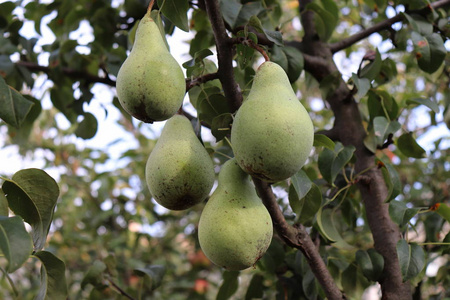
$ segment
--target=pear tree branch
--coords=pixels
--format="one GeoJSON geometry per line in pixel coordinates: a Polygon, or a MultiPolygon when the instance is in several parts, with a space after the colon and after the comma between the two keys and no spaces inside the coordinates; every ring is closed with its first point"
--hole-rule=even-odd
{"type": "Polygon", "coordinates": [[[344,294],[339,289],[329,271],[317,248],[303,225],[299,224],[292,226],[287,223],[274,195],[271,187],[268,183],[253,177],[253,179],[257,192],[270,214],[275,228],[276,228],[277,232],[286,244],[301,251],[305,256],[308,263],[312,271],[324,290],[325,293],[328,299],[332,300],[341,299],[346,299],[344,294]]]}
{"type": "MultiPolygon", "coordinates": [[[[335,53],[348,47],[360,41],[374,33],[389,29],[392,25],[403,20],[403,14],[398,14],[393,17],[382,21],[376,24],[353,35],[331,44],[329,46],[332,53],[335,53]]],[[[412,11],[409,13],[414,13],[422,15],[425,15],[434,10],[450,5],[450,0],[440,0],[431,3],[423,9],[416,11],[412,11]]]]}
{"type": "Polygon", "coordinates": [[[241,91],[237,83],[234,78],[233,63],[232,65],[233,57],[233,41],[227,33],[221,12],[218,0],[211,0],[209,1],[205,1],[206,11],[212,27],[217,51],[219,80],[220,79],[225,95],[231,106],[232,111],[236,111],[240,106],[243,100],[241,91]]]}

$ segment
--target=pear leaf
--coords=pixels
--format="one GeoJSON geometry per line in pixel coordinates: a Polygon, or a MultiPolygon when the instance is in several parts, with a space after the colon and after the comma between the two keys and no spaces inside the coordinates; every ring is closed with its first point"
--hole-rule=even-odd
{"type": "Polygon", "coordinates": [[[32,242],[30,236],[26,230],[22,219],[18,216],[10,217],[4,216],[0,216],[0,249],[4,256],[8,262],[7,271],[11,273],[19,269],[22,265],[29,257],[32,251],[32,242]]]}
{"type": "Polygon", "coordinates": [[[422,270],[425,264],[425,253],[423,249],[419,245],[415,244],[408,244],[406,240],[402,239],[397,243],[397,253],[399,260],[403,281],[403,283],[413,278],[419,274],[422,270]]]}
{"type": "Polygon", "coordinates": [[[226,300],[230,298],[237,290],[239,285],[238,278],[239,272],[237,271],[224,271],[223,276],[223,282],[219,289],[218,294],[217,292],[216,300],[226,300]]]}
{"type": "Polygon", "coordinates": [[[133,270],[135,274],[139,276],[144,278],[144,283],[149,290],[152,291],[159,287],[161,284],[166,271],[165,267],[161,265],[154,265],[144,268],[138,268],[133,270]]]}
{"type": "Polygon", "coordinates": [[[58,258],[53,254],[47,251],[40,251],[34,254],[34,256],[41,260],[42,264],[41,269],[41,285],[38,294],[35,299],[38,300],[51,299],[60,300],[67,299],[68,293],[67,285],[65,275],[65,265],[63,261],[58,258]]]}
{"type": "Polygon", "coordinates": [[[7,85],[5,81],[1,75],[0,77],[0,107],[3,109],[0,109],[0,118],[4,120],[8,124],[16,128],[19,128],[33,105],[31,101],[22,96],[19,92],[7,85]]]}
{"type": "Polygon", "coordinates": [[[6,179],[2,186],[2,188],[8,200],[9,206],[14,213],[21,216],[25,221],[31,225],[33,241],[35,250],[39,250],[43,248],[45,243],[47,234],[49,230],[57,200],[59,196],[59,188],[55,180],[42,170],[33,168],[21,170],[15,173],[11,180],[6,179]]]}

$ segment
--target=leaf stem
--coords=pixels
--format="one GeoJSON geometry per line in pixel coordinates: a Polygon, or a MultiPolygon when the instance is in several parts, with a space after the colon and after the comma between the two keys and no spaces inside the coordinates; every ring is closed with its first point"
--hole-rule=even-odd
{"type": "Polygon", "coordinates": [[[4,269],[0,267],[0,269],[6,278],[10,285],[13,291],[15,298],[18,298],[19,294],[16,288],[14,283],[11,278],[10,278],[8,274],[4,269]]]}

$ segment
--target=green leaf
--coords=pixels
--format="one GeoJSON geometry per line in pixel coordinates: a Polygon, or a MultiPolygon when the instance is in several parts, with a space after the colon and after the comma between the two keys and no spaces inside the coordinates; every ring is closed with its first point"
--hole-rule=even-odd
{"type": "Polygon", "coordinates": [[[428,73],[432,73],[438,70],[442,64],[445,58],[447,52],[445,48],[444,43],[440,34],[434,33],[427,35],[422,35],[416,32],[412,32],[411,37],[413,42],[415,46],[416,56],[420,69],[428,73]]]}
{"type": "Polygon", "coordinates": [[[347,243],[342,237],[338,230],[336,224],[339,223],[335,221],[335,212],[331,209],[323,209],[323,205],[319,210],[317,214],[317,225],[319,226],[320,232],[325,238],[332,242],[334,247],[344,250],[353,250],[354,247],[347,243]]]}
{"type": "Polygon", "coordinates": [[[321,134],[315,134],[314,137],[314,141],[313,146],[316,147],[320,147],[322,146],[327,148],[331,150],[334,150],[335,146],[335,143],[329,138],[325,135],[321,134]]]}
{"type": "Polygon", "coordinates": [[[433,33],[433,25],[423,17],[421,15],[415,14],[408,14],[404,12],[400,13],[405,17],[413,30],[414,31],[422,35],[429,35],[433,33]]]}
{"type": "Polygon", "coordinates": [[[390,135],[392,135],[396,132],[401,128],[401,124],[399,122],[395,121],[388,121],[385,117],[381,116],[378,116],[374,118],[373,123],[374,133],[376,138],[377,146],[382,146],[388,137],[390,135]]]}
{"type": "Polygon", "coordinates": [[[313,183],[312,184],[308,192],[305,196],[300,198],[297,193],[293,185],[290,186],[289,191],[289,202],[291,207],[293,211],[296,215],[296,222],[303,224],[305,224],[310,221],[313,220],[321,206],[322,202],[322,195],[320,190],[318,186],[313,183]]]}
{"type": "Polygon", "coordinates": [[[189,0],[157,0],[158,5],[161,9],[162,14],[168,19],[176,26],[185,32],[189,32],[189,25],[187,15],[189,8],[189,0]]]}
{"type": "Polygon", "coordinates": [[[322,152],[319,155],[318,162],[318,166],[319,170],[322,175],[323,178],[328,182],[332,184],[334,182],[334,178],[332,176],[331,172],[331,168],[335,155],[334,151],[327,148],[324,148],[322,152]]]}
{"type": "Polygon", "coordinates": [[[375,79],[379,74],[381,70],[382,62],[381,55],[378,50],[376,48],[375,59],[365,66],[360,70],[359,70],[358,74],[360,78],[366,78],[371,81],[375,79]]]}
{"type": "Polygon", "coordinates": [[[406,204],[404,202],[398,201],[393,201],[389,203],[389,214],[392,220],[401,227],[405,226],[420,210],[419,208],[408,208],[406,204]]]}
{"type": "Polygon", "coordinates": [[[7,199],[2,189],[0,189],[0,216],[8,216],[9,214],[8,204],[7,199]]]}
{"type": "Polygon", "coordinates": [[[349,299],[362,299],[362,295],[364,291],[370,284],[365,277],[361,272],[356,266],[356,265],[352,263],[344,270],[341,276],[341,281],[342,287],[346,294],[349,299]]]}
{"type": "Polygon", "coordinates": [[[407,105],[413,104],[412,105],[416,104],[420,105],[424,105],[431,109],[431,110],[437,114],[439,113],[439,108],[438,104],[430,99],[418,98],[414,98],[412,99],[408,99],[406,102],[407,105]]]}
{"type": "Polygon", "coordinates": [[[300,76],[300,75],[304,68],[304,59],[302,53],[294,47],[286,46],[282,48],[287,60],[287,68],[286,72],[291,83],[295,82],[300,76]]]}
{"type": "Polygon", "coordinates": [[[264,278],[262,275],[256,274],[252,277],[245,296],[245,300],[249,300],[257,298],[263,298],[264,292],[264,283],[263,285],[264,278]]]}
{"type": "Polygon", "coordinates": [[[98,124],[97,120],[93,114],[89,113],[85,113],[84,115],[84,119],[80,122],[76,130],[75,129],[75,134],[76,136],[86,140],[94,137],[96,133],[98,128],[98,124]]]}
{"type": "Polygon", "coordinates": [[[256,17],[261,13],[265,11],[265,9],[263,5],[260,1],[248,1],[247,3],[243,4],[243,5],[240,10],[239,13],[238,17],[234,25],[234,27],[241,26],[247,24],[250,20],[251,18],[256,17]]]}
{"type": "Polygon", "coordinates": [[[360,78],[356,75],[358,74],[353,73],[352,76],[352,80],[356,87],[357,91],[355,95],[356,100],[358,100],[365,96],[370,88],[371,88],[371,84],[369,79],[367,78],[360,78]]]}
{"type": "Polygon", "coordinates": [[[394,199],[401,193],[402,189],[402,185],[399,174],[393,165],[382,160],[383,166],[381,169],[384,179],[388,188],[388,194],[385,200],[385,202],[389,202],[394,199]]]}
{"type": "Polygon", "coordinates": [[[347,146],[343,147],[339,144],[336,144],[335,151],[336,156],[335,157],[332,164],[331,171],[332,181],[333,183],[336,177],[347,164],[351,159],[356,148],[352,145],[347,146]],[[341,147],[338,146],[340,145],[341,147]]]}
{"type": "Polygon", "coordinates": [[[309,267],[306,272],[302,278],[302,286],[305,296],[306,294],[307,299],[317,299],[319,288],[317,281],[311,269],[309,267]]]}
{"type": "Polygon", "coordinates": [[[215,137],[217,142],[221,140],[226,136],[231,133],[231,125],[233,121],[233,117],[231,113],[226,113],[220,115],[216,117],[212,120],[211,128],[211,132],[214,136],[215,137]]]}
{"type": "Polygon", "coordinates": [[[81,289],[85,288],[87,284],[91,284],[95,287],[101,287],[104,285],[103,280],[103,273],[107,270],[107,266],[104,262],[99,260],[95,260],[91,267],[88,270],[83,279],[81,283],[81,289]]]}
{"type": "Polygon", "coordinates": [[[337,11],[338,11],[337,6],[333,1],[320,1],[323,3],[314,2],[308,3],[305,8],[305,9],[313,11],[315,14],[314,22],[315,20],[316,29],[319,36],[322,41],[327,41],[331,36],[334,30],[337,25],[338,20],[337,11]]]}
{"type": "Polygon", "coordinates": [[[2,76],[0,76],[0,107],[3,109],[0,109],[0,118],[4,120],[8,124],[17,128],[19,128],[25,119],[33,104],[33,103],[24,97],[18,92],[12,88],[8,86],[2,76]]]}
{"type": "Polygon", "coordinates": [[[378,253],[375,249],[372,248],[367,250],[358,250],[355,255],[356,255],[356,261],[358,265],[361,269],[363,273],[366,278],[372,281],[377,281],[380,277],[384,268],[384,259],[382,255],[378,253]]]}
{"type": "Polygon", "coordinates": [[[235,0],[230,0],[228,1],[220,1],[220,3],[222,15],[226,23],[232,28],[234,28],[240,12],[243,6],[242,4],[235,0]]]}
{"type": "Polygon", "coordinates": [[[223,281],[221,286],[220,287],[216,297],[216,300],[224,300],[228,299],[237,291],[239,284],[238,280],[239,272],[240,271],[224,271],[223,276],[223,281]]]}
{"type": "Polygon", "coordinates": [[[272,31],[264,29],[261,22],[256,15],[252,15],[248,22],[248,25],[253,27],[255,29],[260,33],[262,33],[271,41],[275,44],[279,46],[283,46],[283,41],[281,33],[278,31],[272,31]]]}
{"type": "Polygon", "coordinates": [[[419,274],[422,270],[425,264],[425,253],[423,249],[419,245],[415,244],[408,244],[404,239],[400,239],[397,244],[397,253],[402,274],[403,282],[405,282],[413,278],[419,274]]]}
{"type": "Polygon", "coordinates": [[[431,210],[433,210],[435,211],[448,222],[450,222],[450,207],[445,203],[438,203],[434,205],[433,206],[431,210]]]}
{"type": "Polygon", "coordinates": [[[166,272],[166,268],[164,266],[160,265],[154,265],[144,268],[138,268],[133,270],[134,273],[139,276],[144,277],[144,283],[149,290],[152,291],[159,287],[166,272]]]}
{"type": "Polygon", "coordinates": [[[411,131],[410,133],[406,133],[399,137],[397,141],[397,146],[398,148],[405,156],[415,158],[424,158],[425,156],[425,151],[416,141],[412,135],[411,131]]]}
{"type": "Polygon", "coordinates": [[[31,225],[33,241],[35,250],[39,250],[43,248],[46,241],[46,237],[49,230],[57,200],[59,196],[59,188],[55,180],[44,171],[39,169],[25,169],[19,171],[14,174],[11,180],[6,180],[3,184],[2,188],[8,200],[9,206],[14,213],[21,216],[25,221],[31,225]]]}
{"type": "Polygon", "coordinates": [[[291,183],[300,199],[302,199],[308,193],[311,188],[313,183],[312,182],[307,175],[303,170],[299,170],[298,172],[291,177],[291,183]]]}
{"type": "Polygon", "coordinates": [[[211,95],[208,95],[202,99],[197,103],[199,104],[198,111],[199,115],[199,119],[208,123],[208,124],[212,124],[213,119],[218,116],[225,113],[230,113],[229,105],[224,95],[220,94],[215,94],[211,95]]]}
{"type": "Polygon", "coordinates": [[[22,265],[29,257],[32,251],[32,243],[31,238],[25,228],[23,220],[18,216],[10,217],[4,216],[0,216],[0,248],[8,263],[6,270],[11,273],[19,269],[22,265]]]}
{"type": "MultiPolygon", "coordinates": [[[[240,69],[244,69],[250,65],[251,65],[253,56],[254,56],[255,50],[252,48],[246,45],[240,43],[236,45],[236,49],[237,59],[240,69]]],[[[253,41],[256,45],[257,43],[257,36],[253,33],[251,33],[251,32],[246,35],[244,31],[240,31],[237,33],[237,37],[241,37],[246,38],[253,41]]]]}
{"type": "Polygon", "coordinates": [[[39,251],[33,255],[40,259],[42,263],[41,270],[41,285],[38,294],[35,299],[38,300],[42,300],[46,299],[51,300],[62,300],[67,299],[68,293],[67,285],[65,275],[65,266],[64,262],[51,253],[46,251],[39,251]]]}

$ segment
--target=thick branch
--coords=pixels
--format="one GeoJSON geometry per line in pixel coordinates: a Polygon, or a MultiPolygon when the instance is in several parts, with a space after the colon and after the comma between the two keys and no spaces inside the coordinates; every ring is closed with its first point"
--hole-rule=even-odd
{"type": "Polygon", "coordinates": [[[233,60],[233,40],[228,36],[220,9],[220,6],[218,0],[211,0],[209,1],[205,1],[206,9],[214,34],[218,60],[218,71],[220,80],[226,97],[231,105],[231,109],[234,111],[238,109],[242,102],[242,94],[239,87],[234,78],[234,74],[232,62],[233,60]]]}
{"type": "MultiPolygon", "coordinates": [[[[345,145],[353,145],[356,149],[355,153],[356,159],[355,165],[357,173],[374,165],[376,156],[364,147],[364,140],[366,133],[356,101],[333,61],[333,54],[329,45],[315,38],[304,38],[299,48],[305,54],[305,69],[320,82],[326,78],[335,80],[337,88],[324,99],[329,103],[335,117],[333,135],[345,145]]],[[[384,257],[385,265],[382,278],[380,282],[384,299],[411,299],[410,285],[402,281],[401,271],[396,253],[396,245],[400,237],[399,227],[390,219],[388,205],[384,203],[387,193],[387,189],[380,170],[371,170],[364,175],[370,180],[360,180],[358,185],[364,203],[369,226],[373,236],[375,249],[384,257]]],[[[304,19],[304,14],[301,14],[304,29],[312,25],[309,18],[304,19]]],[[[301,9],[308,2],[300,0],[301,9]]]]}
{"type": "Polygon", "coordinates": [[[275,228],[280,236],[287,245],[301,250],[307,259],[312,271],[323,288],[328,299],[332,300],[337,299],[345,299],[345,297],[336,285],[315,245],[306,231],[303,225],[299,225],[294,227],[287,223],[282,212],[279,207],[270,185],[266,182],[255,178],[253,178],[257,192],[270,214],[275,228]]]}
{"type": "MultiPolygon", "coordinates": [[[[399,14],[391,18],[386,19],[372,26],[353,35],[341,40],[338,42],[330,44],[330,49],[333,54],[348,47],[358,42],[376,32],[388,29],[394,24],[403,20],[403,14],[399,14]]],[[[441,8],[445,6],[450,5],[450,0],[438,0],[440,1],[433,2],[427,7],[419,11],[411,12],[412,13],[420,14],[424,15],[428,13],[433,9],[441,8]]]]}

